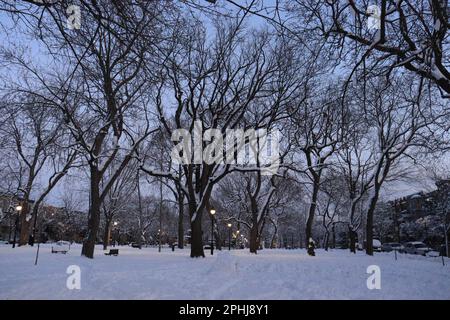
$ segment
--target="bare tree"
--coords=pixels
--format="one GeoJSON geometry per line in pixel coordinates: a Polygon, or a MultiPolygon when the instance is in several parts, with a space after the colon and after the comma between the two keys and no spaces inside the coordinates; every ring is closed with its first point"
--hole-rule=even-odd
{"type": "Polygon", "coordinates": [[[362,65],[368,64],[368,70],[375,67],[380,67],[384,68],[384,74],[389,75],[394,69],[399,68],[409,71],[421,78],[425,78],[436,84],[444,98],[450,97],[450,86],[449,57],[445,54],[449,45],[448,31],[449,27],[449,22],[448,0],[423,1],[417,0],[381,0],[373,2],[362,0],[344,0],[330,1],[296,0],[294,1],[277,1],[276,5],[253,2],[248,5],[241,5],[233,1],[228,1],[242,10],[247,10],[251,13],[265,19],[291,37],[304,41],[313,41],[319,37],[327,40],[327,46],[335,52],[333,56],[341,62],[346,62],[352,65],[351,76],[362,65]]]}
{"type": "MultiPolygon", "coordinates": [[[[251,253],[256,253],[259,248],[260,241],[260,237],[262,233],[267,216],[271,207],[270,205],[273,201],[273,197],[276,190],[276,176],[268,177],[262,176],[259,172],[254,173],[241,173],[230,178],[228,183],[221,185],[219,197],[223,197],[222,192],[227,196],[222,206],[228,209],[228,215],[227,220],[236,222],[247,227],[249,231],[249,245],[251,253]]],[[[277,183],[281,183],[282,180],[277,183]]]]}
{"type": "MultiPolygon", "coordinates": [[[[202,140],[204,133],[214,129],[214,134],[221,134],[226,141],[227,129],[248,129],[241,124],[245,114],[253,104],[258,103],[259,98],[265,97],[273,92],[270,82],[277,69],[279,61],[274,50],[269,48],[272,40],[267,32],[255,32],[244,41],[245,35],[241,24],[243,19],[239,18],[237,21],[217,24],[215,38],[210,44],[200,26],[194,23],[187,40],[171,49],[165,73],[166,82],[165,87],[161,87],[161,97],[165,88],[172,95],[175,103],[175,114],[172,118],[164,112],[162,100],[158,105],[158,109],[164,130],[171,136],[176,129],[194,132],[191,143],[203,150],[207,142],[202,140]]],[[[155,168],[143,165],[142,170],[151,175],[167,177],[172,180],[183,190],[188,204],[192,235],[191,242],[191,257],[204,257],[201,224],[204,209],[209,210],[208,205],[210,196],[215,184],[237,167],[220,161],[200,161],[192,154],[184,154],[186,161],[182,166],[183,172],[183,181],[178,180],[177,175],[170,172],[160,172],[155,168]]],[[[277,110],[280,104],[276,102],[271,110],[264,110],[261,116],[265,118],[278,117],[277,110]]],[[[212,153],[214,160],[223,153],[212,153]]],[[[251,170],[261,170],[254,166],[251,170]]]]}
{"type": "MultiPolygon", "coordinates": [[[[114,218],[119,214],[127,211],[128,202],[136,190],[138,183],[135,178],[138,167],[137,161],[131,161],[124,169],[111,187],[102,203],[102,211],[104,215],[104,223],[103,246],[104,250],[106,250],[109,244],[109,240],[111,235],[111,230],[114,218]]],[[[117,169],[113,163],[108,170],[108,172],[104,177],[102,183],[109,180],[109,175],[114,174],[117,169]]],[[[120,163],[120,159],[116,162],[120,163]]]]}
{"type": "Polygon", "coordinates": [[[231,0],[227,1],[236,7],[266,20],[288,36],[303,42],[313,42],[321,38],[326,40],[332,57],[351,66],[350,79],[362,65],[367,70],[359,74],[363,76],[371,73],[370,69],[383,67],[383,74],[388,75],[396,68],[407,70],[421,78],[427,79],[436,85],[444,98],[450,98],[450,83],[449,58],[446,54],[449,44],[449,19],[448,0],[421,1],[417,0],[380,0],[373,2],[362,0],[343,0],[319,2],[312,0],[278,1],[274,4],[256,1],[243,5],[231,0]]]}
{"type": "Polygon", "coordinates": [[[34,228],[32,224],[36,219],[39,207],[46,197],[61,179],[75,163],[78,152],[73,147],[73,142],[65,128],[63,118],[55,111],[54,106],[39,98],[32,95],[16,94],[12,91],[6,98],[8,102],[2,110],[2,125],[1,133],[5,140],[10,140],[8,151],[14,156],[9,163],[9,170],[15,176],[17,190],[23,199],[20,221],[20,230],[19,245],[34,244],[34,228]],[[47,183],[42,186],[42,179],[47,176],[47,183]],[[33,196],[37,196],[32,207],[30,205],[33,196]]]}
{"type": "Polygon", "coordinates": [[[49,21],[45,24],[46,42],[48,46],[58,45],[62,50],[53,56],[58,62],[66,64],[66,78],[62,79],[57,75],[51,75],[50,81],[24,63],[20,65],[25,68],[42,84],[62,113],[67,127],[73,136],[88,165],[90,174],[90,205],[89,232],[83,246],[82,254],[92,259],[99,226],[101,205],[114,183],[134,156],[139,145],[154,131],[150,123],[150,96],[154,80],[150,65],[154,66],[157,59],[152,58],[163,38],[161,16],[169,9],[161,4],[142,2],[128,2],[120,5],[107,3],[97,4],[83,3],[85,11],[80,29],[73,32],[66,30],[58,23],[65,12],[53,6],[47,8],[49,21]],[[113,163],[116,169],[109,177],[108,181],[103,181],[106,173],[113,163]]]}
{"type": "Polygon", "coordinates": [[[353,103],[350,98],[346,105],[347,110],[345,127],[342,144],[336,155],[337,155],[333,168],[337,171],[337,175],[340,180],[341,191],[346,199],[348,214],[348,229],[350,242],[349,247],[351,252],[356,253],[356,247],[357,233],[361,226],[363,221],[363,208],[367,199],[369,190],[373,187],[373,178],[374,154],[371,136],[370,128],[364,120],[364,108],[361,108],[359,103],[353,103]]]}
{"type": "Polygon", "coordinates": [[[320,193],[318,199],[317,213],[321,220],[325,233],[323,240],[322,247],[328,252],[330,236],[336,223],[341,217],[346,206],[345,195],[343,191],[341,177],[333,172],[329,172],[323,177],[323,181],[320,193]]]}
{"type": "MultiPolygon", "coordinates": [[[[428,141],[432,140],[434,130],[438,129],[438,125],[446,114],[435,101],[430,93],[430,88],[424,86],[424,81],[411,81],[408,88],[404,84],[406,80],[397,78],[395,82],[387,81],[370,82],[368,88],[367,103],[363,103],[365,110],[367,123],[373,131],[368,133],[373,137],[373,169],[368,180],[372,182],[368,206],[366,212],[366,254],[373,255],[373,216],[382,186],[390,174],[394,173],[398,162],[403,158],[412,156],[409,152],[417,147],[426,146],[428,141]]],[[[365,90],[361,90],[361,95],[365,95],[365,90]]]]}
{"type": "Polygon", "coordinates": [[[318,91],[314,92],[311,98],[304,100],[298,107],[297,111],[292,118],[292,125],[295,132],[293,136],[296,147],[303,155],[306,168],[300,173],[306,173],[306,176],[311,186],[310,199],[310,203],[305,235],[305,242],[307,246],[313,237],[312,230],[320,188],[322,175],[327,166],[327,162],[332,156],[337,149],[341,131],[342,117],[339,98],[335,96],[329,87],[323,87],[324,92],[318,91]]]}

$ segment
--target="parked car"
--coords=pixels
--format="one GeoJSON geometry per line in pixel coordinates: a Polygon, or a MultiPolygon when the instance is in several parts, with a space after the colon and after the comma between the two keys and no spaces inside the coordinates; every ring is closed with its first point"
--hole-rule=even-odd
{"type": "Polygon", "coordinates": [[[409,242],[404,245],[404,249],[403,252],[411,254],[416,254],[425,256],[428,252],[432,251],[432,249],[422,242],[414,241],[416,242],[409,242]]]}
{"type": "Polygon", "coordinates": [[[440,256],[440,252],[435,250],[433,250],[428,252],[427,251],[426,256],[431,257],[438,257],[440,256]]]}
{"type": "Polygon", "coordinates": [[[384,252],[390,252],[394,250],[401,252],[402,252],[404,248],[400,243],[394,242],[389,242],[391,243],[386,243],[382,244],[381,249],[384,252]]]}

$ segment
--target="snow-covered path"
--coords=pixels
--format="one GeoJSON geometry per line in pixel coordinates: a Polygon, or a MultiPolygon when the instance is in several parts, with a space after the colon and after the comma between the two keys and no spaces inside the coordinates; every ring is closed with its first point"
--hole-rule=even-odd
{"type": "Polygon", "coordinates": [[[0,299],[274,299],[450,299],[450,260],[446,260],[447,266],[442,266],[440,258],[429,258],[399,254],[399,260],[395,261],[392,254],[376,254],[373,258],[360,253],[354,255],[340,249],[329,252],[318,250],[316,257],[309,257],[304,250],[263,250],[257,255],[250,255],[247,250],[222,251],[212,257],[208,255],[205,259],[190,259],[188,249],[172,251],[166,247],[161,254],[154,248],[135,249],[128,247],[120,247],[120,255],[116,257],[105,256],[100,247],[96,249],[96,258],[92,260],[80,256],[81,246],[73,246],[68,255],[50,254],[50,246],[42,246],[38,266],[33,266],[36,248],[24,247],[13,249],[8,246],[0,245],[0,299]],[[78,265],[81,269],[81,290],[69,290],[66,286],[67,277],[66,270],[69,265],[78,265]],[[369,276],[366,272],[368,265],[378,265],[381,270],[381,290],[368,290],[366,283],[369,276]]]}

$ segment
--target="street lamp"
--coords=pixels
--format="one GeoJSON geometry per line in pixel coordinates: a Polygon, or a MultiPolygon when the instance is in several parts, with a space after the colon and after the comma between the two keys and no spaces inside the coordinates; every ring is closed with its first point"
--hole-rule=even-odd
{"type": "Polygon", "coordinates": [[[231,229],[232,225],[233,224],[229,223],[227,225],[229,229],[229,252],[231,249],[231,229]]]}
{"type": "Polygon", "coordinates": [[[215,208],[213,207],[212,206],[210,210],[212,226],[211,231],[211,255],[213,255],[214,247],[214,241],[213,243],[214,235],[214,216],[216,212],[215,208]]]}
{"type": "Polygon", "coordinates": [[[13,242],[12,248],[15,248],[16,242],[17,228],[18,230],[19,217],[22,210],[22,206],[20,205],[21,204],[17,205],[15,209],[16,209],[17,213],[16,215],[15,226],[13,242]]]}
{"type": "Polygon", "coordinates": [[[161,252],[161,229],[158,229],[157,234],[157,235],[158,241],[157,239],[158,247],[158,252],[161,252]]]}
{"type": "Polygon", "coordinates": [[[115,247],[116,241],[119,239],[117,239],[118,237],[117,230],[116,226],[117,228],[118,223],[119,222],[115,221],[113,223],[113,229],[115,229],[114,231],[115,237],[114,235],[113,247],[115,247]]]}

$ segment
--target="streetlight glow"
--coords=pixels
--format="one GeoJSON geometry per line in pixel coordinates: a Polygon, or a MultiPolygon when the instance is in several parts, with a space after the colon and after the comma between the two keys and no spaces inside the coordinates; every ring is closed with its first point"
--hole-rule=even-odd
{"type": "Polygon", "coordinates": [[[17,205],[16,208],[17,211],[21,211],[22,210],[22,206],[21,205],[17,205]]]}
{"type": "Polygon", "coordinates": [[[210,210],[210,214],[213,215],[217,212],[216,211],[214,207],[213,206],[210,210]]]}
{"type": "Polygon", "coordinates": [[[229,223],[227,225],[230,229],[232,225],[233,224],[229,223]]]}
{"type": "Polygon", "coordinates": [[[115,225],[113,226],[117,226],[118,224],[118,222],[116,220],[113,224],[115,225]]]}

